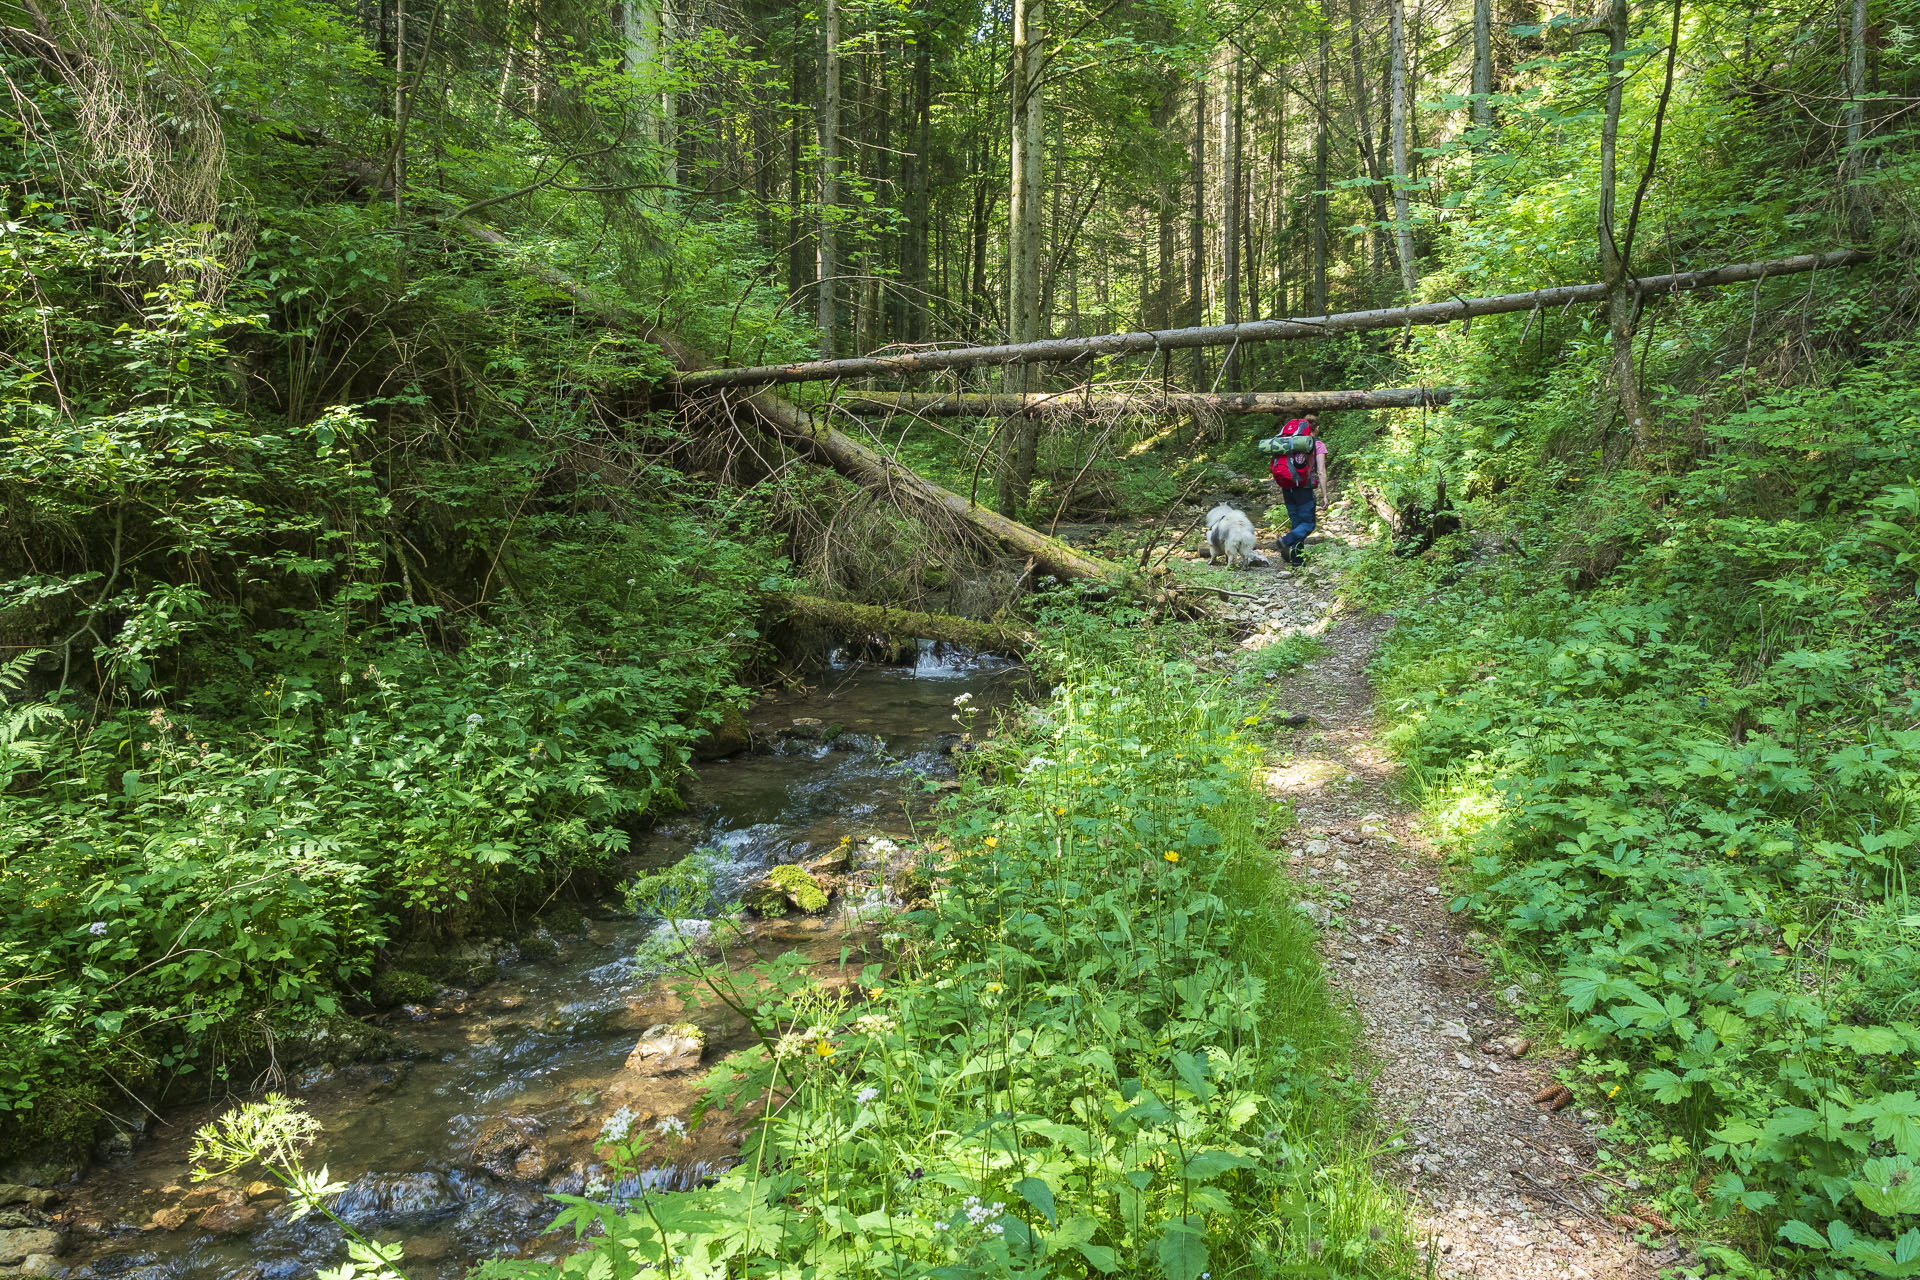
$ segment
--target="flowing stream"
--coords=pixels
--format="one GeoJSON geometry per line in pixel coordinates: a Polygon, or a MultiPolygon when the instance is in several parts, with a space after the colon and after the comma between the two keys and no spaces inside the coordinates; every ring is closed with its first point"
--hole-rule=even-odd
{"type": "MultiPolygon", "coordinates": [[[[309,1158],[347,1186],[333,1210],[369,1236],[405,1242],[411,1280],[451,1280],[487,1256],[552,1257],[569,1248],[570,1237],[543,1234],[559,1208],[548,1196],[604,1189],[594,1144],[610,1122],[653,1137],[648,1168],[608,1194],[690,1186],[728,1165],[740,1135],[724,1114],[683,1138],[675,1129],[699,1097],[698,1079],[723,1054],[753,1042],[745,1026],[710,1002],[688,1010],[659,965],[642,959],[663,926],[613,902],[572,935],[554,934],[535,961],[502,944],[491,980],[471,991],[445,990],[431,1006],[408,1006],[382,1018],[399,1037],[405,1056],[386,1062],[313,1066],[290,1074],[282,1086],[325,1126],[309,1158]],[[708,1037],[699,1068],[664,1074],[626,1065],[637,1038],[648,1026],[692,1020],[708,1037]]],[[[717,889],[729,896],[776,864],[828,852],[845,836],[907,836],[923,778],[952,777],[953,699],[967,692],[976,708],[1005,704],[1025,681],[1023,671],[997,660],[923,646],[917,667],[835,666],[808,694],[775,698],[754,708],[755,752],[701,766],[685,792],[687,808],[633,841],[632,868],[664,866],[703,846],[714,849],[717,889]]],[[[345,1259],[339,1230],[316,1213],[296,1223],[256,1169],[197,1185],[189,1180],[188,1151],[193,1130],[232,1104],[224,1101],[175,1111],[135,1151],[91,1172],[67,1197],[70,1276],[163,1280],[293,1280],[345,1259]]],[[[825,916],[772,919],[754,929],[751,946],[765,957],[798,948],[829,978],[862,936],[842,897],[825,916]]]]}

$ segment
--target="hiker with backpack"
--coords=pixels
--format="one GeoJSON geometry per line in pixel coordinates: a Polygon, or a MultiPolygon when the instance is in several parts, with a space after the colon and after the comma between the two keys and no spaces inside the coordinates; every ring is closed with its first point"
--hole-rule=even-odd
{"type": "Polygon", "coordinates": [[[1300,563],[1302,546],[1316,526],[1316,503],[1332,501],[1326,474],[1326,445],[1317,435],[1317,416],[1310,414],[1286,423],[1277,435],[1261,442],[1262,450],[1275,455],[1269,471],[1279,488],[1287,510],[1288,530],[1277,543],[1283,563],[1300,563]]]}

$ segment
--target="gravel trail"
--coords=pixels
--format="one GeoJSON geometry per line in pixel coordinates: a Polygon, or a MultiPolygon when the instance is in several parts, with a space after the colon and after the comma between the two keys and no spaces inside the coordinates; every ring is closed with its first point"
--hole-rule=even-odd
{"type": "Polygon", "coordinates": [[[1395,796],[1393,764],[1374,738],[1373,698],[1365,669],[1393,620],[1343,607],[1336,594],[1340,565],[1369,535],[1342,503],[1308,545],[1308,565],[1248,569],[1235,585],[1255,598],[1231,602],[1252,649],[1296,630],[1319,634],[1330,650],[1287,681],[1279,710],[1309,713],[1312,722],[1285,735],[1266,777],[1271,791],[1294,800],[1299,824],[1287,834],[1289,870],[1310,894],[1305,909],[1321,924],[1322,950],[1332,986],[1351,1001],[1360,1016],[1381,1126],[1405,1144],[1383,1167],[1407,1192],[1421,1229],[1433,1236],[1440,1276],[1506,1280],[1647,1277],[1684,1260],[1685,1250],[1659,1230],[1666,1224],[1633,1217],[1631,1193],[1591,1169],[1594,1125],[1577,1102],[1556,1111],[1533,1100],[1554,1082],[1554,1059],[1523,1044],[1509,995],[1492,982],[1469,927],[1447,910],[1441,858],[1418,830],[1416,810],[1395,796]]]}

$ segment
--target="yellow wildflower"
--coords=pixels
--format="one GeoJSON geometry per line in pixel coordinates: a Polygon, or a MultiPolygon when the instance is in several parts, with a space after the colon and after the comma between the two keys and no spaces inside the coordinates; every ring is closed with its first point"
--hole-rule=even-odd
{"type": "Polygon", "coordinates": [[[882,988],[875,986],[867,989],[867,994],[870,999],[880,999],[883,993],[882,988]]]}
{"type": "Polygon", "coordinates": [[[834,1046],[829,1042],[823,1040],[816,1043],[814,1050],[815,1054],[824,1059],[830,1059],[836,1051],[834,1046]]]}
{"type": "Polygon", "coordinates": [[[987,983],[984,989],[990,993],[999,993],[1004,989],[1002,984],[997,982],[987,983]]]}
{"type": "Polygon", "coordinates": [[[1178,863],[1180,860],[1180,856],[1177,851],[1168,850],[1164,855],[1165,860],[1170,863],[1178,863]]]}
{"type": "Polygon", "coordinates": [[[997,837],[991,836],[987,836],[984,842],[988,848],[996,848],[998,843],[997,837]]]}

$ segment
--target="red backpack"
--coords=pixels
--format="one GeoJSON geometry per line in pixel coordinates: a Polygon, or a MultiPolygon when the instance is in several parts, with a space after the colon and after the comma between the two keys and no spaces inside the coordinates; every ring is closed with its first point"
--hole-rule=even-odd
{"type": "Polygon", "coordinates": [[[1303,418],[1287,422],[1278,435],[1262,442],[1275,456],[1270,468],[1271,476],[1282,489],[1311,487],[1315,482],[1314,467],[1317,442],[1313,436],[1312,427],[1303,418]]]}

